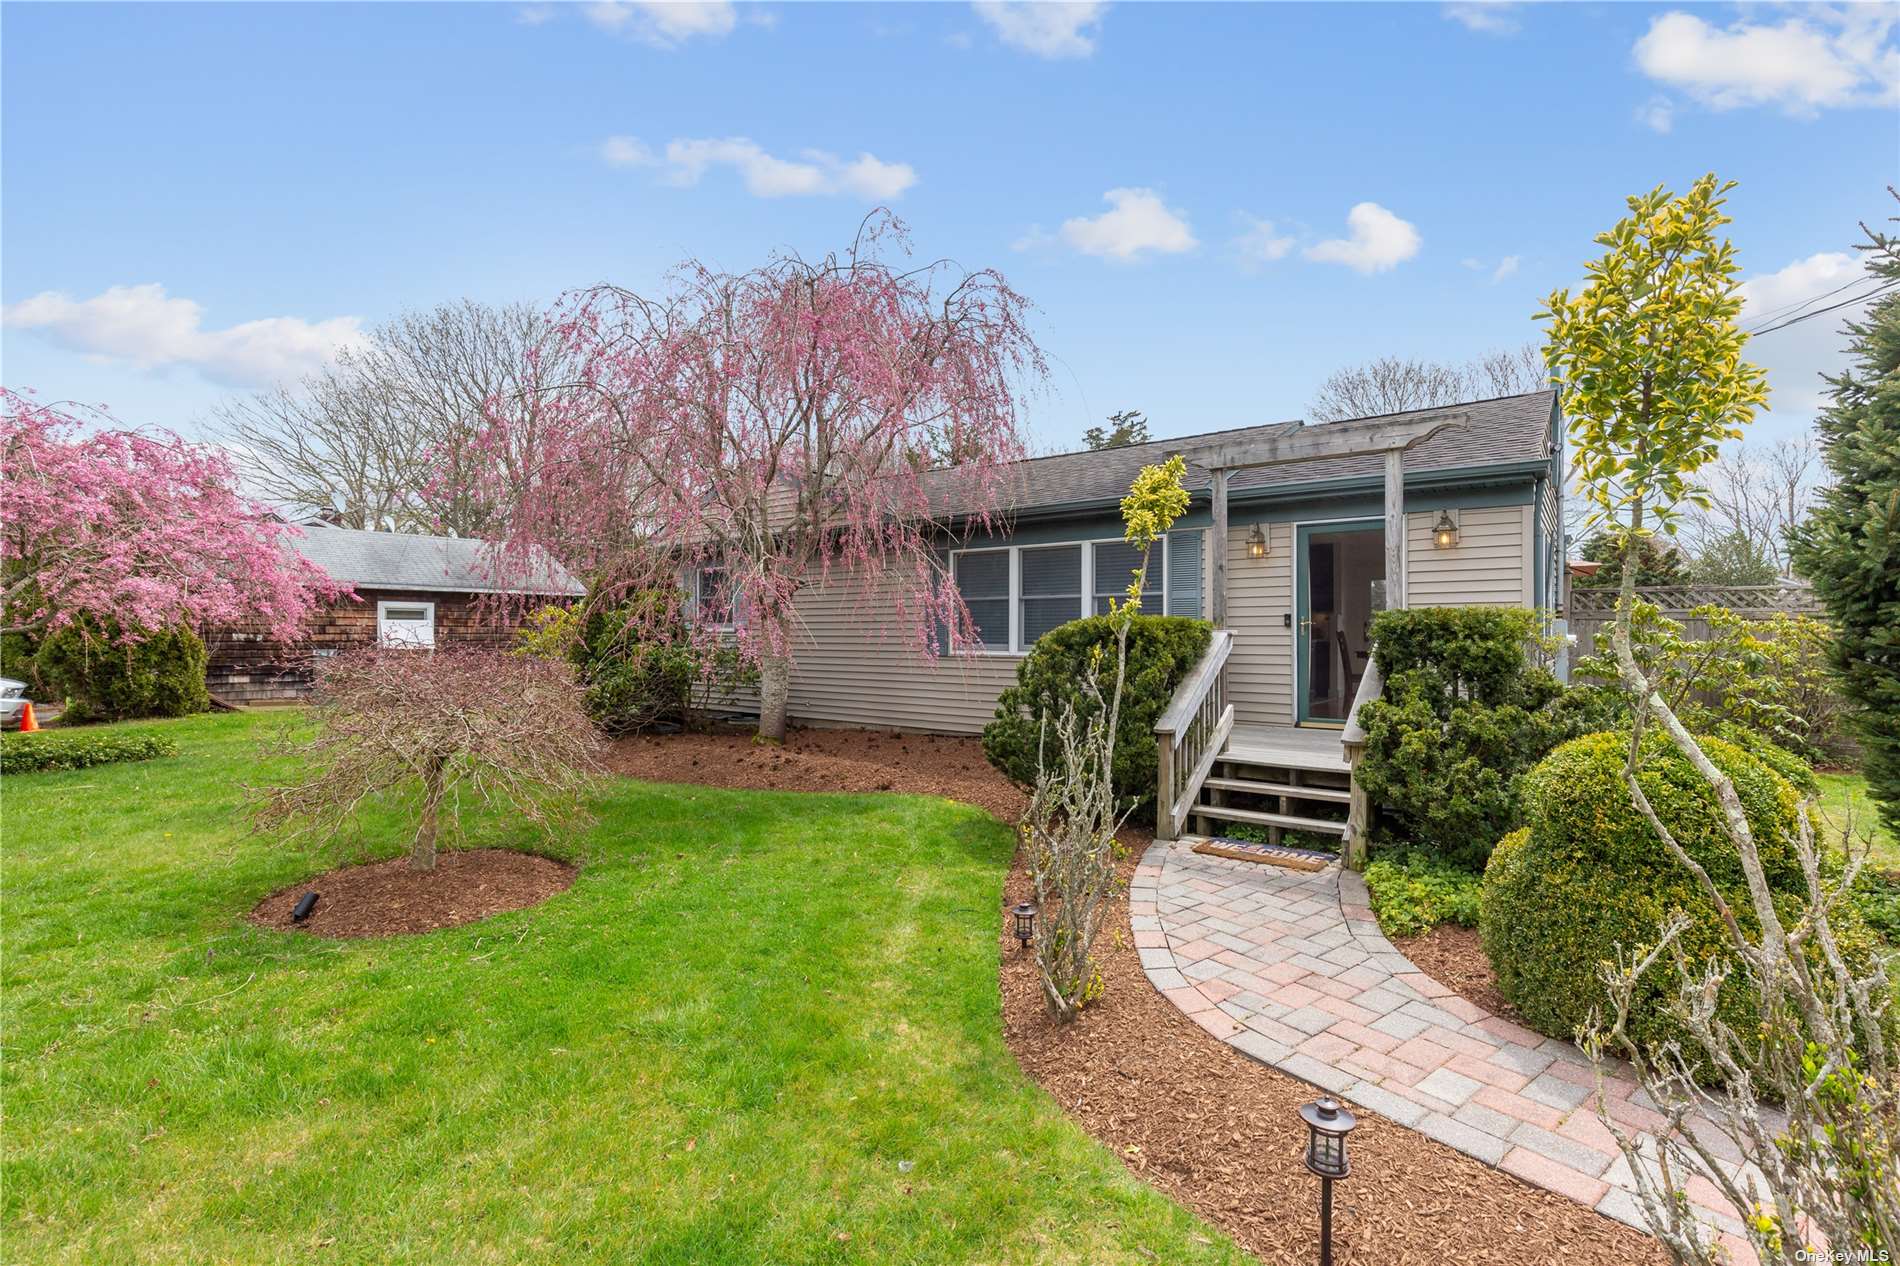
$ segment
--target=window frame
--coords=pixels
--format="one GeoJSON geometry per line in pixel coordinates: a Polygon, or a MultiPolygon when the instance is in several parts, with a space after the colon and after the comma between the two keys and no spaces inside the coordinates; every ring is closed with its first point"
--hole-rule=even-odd
{"type": "MultiPolygon", "coordinates": [[[[693,620],[700,623],[704,607],[704,580],[707,572],[716,572],[729,577],[731,568],[719,563],[701,563],[693,566],[691,570],[692,581],[691,596],[693,620]]],[[[730,633],[739,630],[739,602],[736,595],[729,595],[732,599],[728,619],[722,622],[704,622],[702,626],[715,632],[730,633]]]]}
{"type": "MultiPolygon", "coordinates": [[[[1029,653],[1034,643],[1025,644],[1022,635],[1022,605],[1023,601],[1021,555],[1027,550],[1081,547],[1081,590],[1077,619],[1095,614],[1096,545],[1126,544],[1124,537],[1078,538],[1014,544],[961,547],[948,551],[949,577],[953,585],[957,583],[957,560],[960,555],[971,553],[1007,553],[1009,557],[1009,648],[998,649],[980,645],[957,647],[957,655],[1020,658],[1029,653]]],[[[1161,548],[1159,579],[1150,586],[1160,596],[1161,614],[1167,614],[1169,551],[1167,533],[1157,538],[1161,548]]],[[[1117,593],[1125,592],[1124,585],[1117,593]]]]}
{"type": "MultiPolygon", "coordinates": [[[[376,613],[377,625],[376,645],[380,649],[435,650],[437,642],[437,606],[434,601],[414,600],[378,600],[376,613]],[[389,639],[388,630],[390,619],[388,613],[391,608],[400,609],[420,608],[427,612],[428,638],[426,644],[407,640],[393,641],[389,639]]],[[[404,625],[415,625],[417,621],[397,621],[404,625]]]]}

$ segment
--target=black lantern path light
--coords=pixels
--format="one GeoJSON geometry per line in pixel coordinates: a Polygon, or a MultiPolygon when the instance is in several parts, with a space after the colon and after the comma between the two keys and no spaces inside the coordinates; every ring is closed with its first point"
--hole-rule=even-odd
{"type": "Polygon", "coordinates": [[[1038,910],[1036,903],[1025,901],[1014,906],[1011,911],[1013,918],[1013,935],[1018,939],[1021,949],[1028,950],[1034,938],[1034,925],[1038,910]]]}
{"type": "Polygon", "coordinates": [[[1320,1214],[1321,1266],[1332,1266],[1331,1226],[1332,1218],[1332,1182],[1350,1175],[1350,1167],[1346,1146],[1346,1137],[1356,1125],[1356,1118],[1330,1095],[1300,1108],[1300,1114],[1310,1133],[1304,1162],[1309,1170],[1320,1177],[1322,1182],[1320,1214]]]}

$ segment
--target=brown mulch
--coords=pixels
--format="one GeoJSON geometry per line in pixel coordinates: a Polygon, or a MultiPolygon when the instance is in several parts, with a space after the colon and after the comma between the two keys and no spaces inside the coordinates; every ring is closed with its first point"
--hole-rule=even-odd
{"type": "MultiPolygon", "coordinates": [[[[1097,955],[1106,986],[1103,998],[1068,1027],[1051,1022],[1032,962],[1004,932],[1002,911],[1032,891],[1019,858],[1007,877],[998,912],[1004,1038],[1028,1075],[1135,1174],[1212,1222],[1265,1262],[1304,1266],[1316,1259],[1318,1182],[1302,1166],[1305,1131],[1297,1109],[1317,1095],[1315,1088],[1252,1060],[1206,1034],[1149,985],[1131,942],[1124,896],[1109,909],[1097,955]]],[[[1335,1248],[1338,1262],[1389,1266],[1563,1261],[1574,1266],[1664,1262],[1654,1240],[1560,1196],[1544,1191],[1368,1112],[1351,1139],[1354,1175],[1335,1190],[1335,1248]]],[[[860,731],[794,731],[783,749],[760,747],[738,734],[622,740],[608,758],[614,769],[637,776],[738,788],[923,792],[968,800],[1014,822],[1022,795],[984,762],[977,740],[890,735],[860,731]]],[[[1121,869],[1126,880],[1152,837],[1128,830],[1121,869]]]]}
{"type": "Polygon", "coordinates": [[[642,779],[741,789],[854,793],[888,791],[936,795],[974,804],[1013,824],[1023,805],[1023,795],[986,762],[979,740],[864,730],[809,728],[791,730],[783,745],[755,743],[751,731],[626,738],[609,745],[602,759],[613,772],[642,779]]]}
{"type": "Polygon", "coordinates": [[[572,866],[550,858],[504,849],[441,852],[433,871],[411,871],[407,857],[376,863],[341,867],[273,893],[258,904],[248,917],[254,924],[284,930],[299,930],[330,938],[361,938],[413,934],[457,925],[539,903],[571,886],[576,872],[572,866]],[[290,913],[304,893],[314,891],[321,896],[307,920],[293,924],[290,913]]]}
{"type": "Polygon", "coordinates": [[[1496,974],[1483,949],[1479,931],[1445,922],[1418,936],[1394,939],[1395,947],[1425,973],[1460,996],[1498,1016],[1516,1021],[1519,1015],[1498,989],[1496,974]]]}

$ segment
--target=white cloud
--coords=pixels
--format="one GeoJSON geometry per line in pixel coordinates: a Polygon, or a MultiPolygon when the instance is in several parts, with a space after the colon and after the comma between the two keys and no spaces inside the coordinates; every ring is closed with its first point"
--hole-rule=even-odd
{"type": "Polygon", "coordinates": [[[1062,223],[1060,238],[1072,248],[1085,254],[1130,262],[1145,252],[1181,253],[1192,249],[1198,244],[1184,216],[1166,206],[1154,190],[1143,188],[1120,188],[1108,190],[1103,197],[1112,208],[1097,217],[1075,217],[1062,223]]]}
{"type": "Polygon", "coordinates": [[[1243,215],[1248,228],[1233,242],[1245,265],[1252,267],[1280,260],[1290,252],[1294,244],[1294,236],[1278,232],[1272,221],[1243,215]]]}
{"type": "Polygon", "coordinates": [[[541,26],[554,19],[556,15],[555,10],[550,5],[530,5],[522,8],[517,12],[516,19],[517,23],[528,26],[541,26]]]}
{"type": "Polygon", "coordinates": [[[611,136],[600,145],[600,155],[603,161],[612,166],[651,166],[656,160],[650,149],[637,138],[626,136],[611,136]]]}
{"type": "Polygon", "coordinates": [[[581,7],[584,18],[601,29],[630,35],[662,48],[674,48],[694,37],[722,38],[732,32],[738,21],[735,6],[726,0],[599,0],[581,7]]]}
{"type": "Polygon", "coordinates": [[[1056,59],[1089,57],[1095,50],[1095,40],[1106,5],[1088,0],[977,0],[972,6],[980,18],[994,30],[1003,43],[1042,57],[1056,59]]]}
{"type": "Polygon", "coordinates": [[[263,318],[215,331],[203,328],[203,306],[191,300],[167,296],[161,284],[113,286],[91,299],[76,300],[59,291],[45,291],[0,310],[6,326],[40,331],[61,345],[101,359],[126,360],[146,369],[186,365],[228,385],[255,386],[293,378],[321,367],[342,348],[362,341],[361,321],[353,316],[310,322],[294,317],[263,318]]]}
{"type": "Polygon", "coordinates": [[[849,194],[873,201],[894,200],[918,181],[915,170],[907,164],[886,162],[864,152],[850,161],[823,150],[807,149],[795,160],[773,156],[747,137],[676,139],[668,143],[663,155],[656,155],[640,139],[630,136],[613,136],[600,143],[600,159],[613,167],[660,167],[663,180],[679,186],[694,186],[713,168],[728,167],[739,173],[748,192],[766,198],[849,194]]]}
{"type": "Polygon", "coordinates": [[[1463,2],[1447,3],[1443,8],[1443,16],[1460,23],[1471,30],[1487,34],[1502,35],[1514,34],[1521,28],[1514,11],[1518,7],[1514,0],[1463,0],[1463,2]]]}
{"type": "Polygon", "coordinates": [[[1378,204],[1370,201],[1357,204],[1348,213],[1347,222],[1352,236],[1346,239],[1330,239],[1306,249],[1305,256],[1311,260],[1343,264],[1365,274],[1389,270],[1418,253],[1422,240],[1415,226],[1378,204]]]}
{"type": "Polygon", "coordinates": [[[1667,134],[1673,129],[1674,105],[1667,97],[1656,96],[1651,98],[1635,111],[1637,120],[1659,134],[1667,134]]]}
{"type": "MultiPolygon", "coordinates": [[[[1743,356],[1767,370],[1771,392],[1769,406],[1778,413],[1810,413],[1822,404],[1827,388],[1819,375],[1839,372],[1847,365],[1847,339],[1840,332],[1846,320],[1863,316],[1867,305],[1860,302],[1747,341],[1743,356]]],[[[1749,278],[1740,288],[1744,303],[1741,322],[1744,329],[1764,328],[1792,317],[1824,308],[1872,288],[1873,280],[1854,253],[1824,251],[1796,261],[1778,271],[1749,278]]]]}
{"type": "Polygon", "coordinates": [[[1520,263],[1520,256],[1510,255],[1502,258],[1491,274],[1491,281],[1495,284],[1515,275],[1518,271],[1520,263]]]}
{"type": "Polygon", "coordinates": [[[1681,90],[1704,105],[1720,110],[1755,105],[1774,105],[1795,116],[1811,117],[1825,108],[1900,104],[1900,50],[1890,39],[1900,16],[1900,4],[1871,4],[1810,8],[1775,25],[1739,21],[1721,30],[1690,13],[1671,12],[1657,18],[1633,48],[1637,64],[1650,77],[1681,90]]]}

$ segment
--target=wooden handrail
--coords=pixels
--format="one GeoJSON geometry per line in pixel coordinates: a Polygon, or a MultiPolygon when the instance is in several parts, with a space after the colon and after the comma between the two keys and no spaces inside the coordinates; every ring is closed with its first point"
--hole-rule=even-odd
{"type": "Polygon", "coordinates": [[[1204,781],[1231,734],[1235,712],[1227,697],[1226,667],[1233,643],[1232,632],[1217,629],[1206,652],[1182,681],[1155,727],[1157,747],[1157,838],[1176,839],[1204,781]]]}
{"type": "Polygon", "coordinates": [[[1355,694],[1342,735],[1342,743],[1363,745],[1368,735],[1359,721],[1360,712],[1364,705],[1381,698],[1383,691],[1383,681],[1376,654],[1368,654],[1368,662],[1355,694]]]}
{"type": "Polygon", "coordinates": [[[1233,638],[1231,630],[1220,629],[1214,632],[1207,651],[1177,688],[1168,707],[1154,725],[1156,735],[1178,735],[1192,719],[1225,665],[1232,648],[1233,638]]]}

